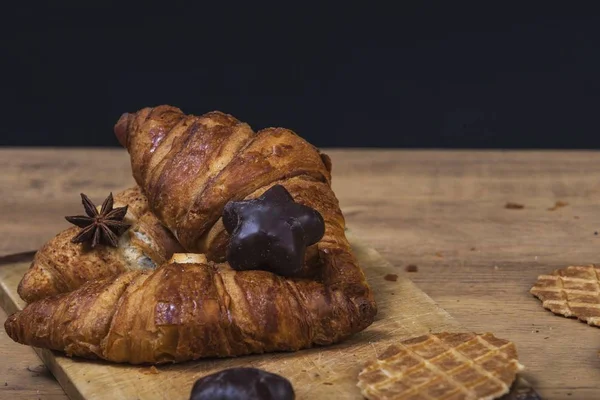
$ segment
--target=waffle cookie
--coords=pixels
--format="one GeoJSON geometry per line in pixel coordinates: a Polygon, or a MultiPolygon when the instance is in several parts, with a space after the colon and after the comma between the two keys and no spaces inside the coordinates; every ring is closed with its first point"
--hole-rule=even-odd
{"type": "Polygon", "coordinates": [[[469,333],[439,333],[430,334],[407,340],[391,346],[376,359],[368,362],[360,373],[358,385],[365,397],[370,400],[429,400],[434,399],[459,400],[494,399],[508,393],[518,371],[523,368],[517,359],[517,352],[514,343],[496,337],[490,333],[481,334],[469,333]]]}
{"type": "Polygon", "coordinates": [[[554,313],[570,317],[575,317],[594,326],[600,326],[600,267],[593,265],[585,266],[571,266],[554,271],[551,275],[540,275],[537,281],[529,292],[541,300],[544,307],[554,313]]]}

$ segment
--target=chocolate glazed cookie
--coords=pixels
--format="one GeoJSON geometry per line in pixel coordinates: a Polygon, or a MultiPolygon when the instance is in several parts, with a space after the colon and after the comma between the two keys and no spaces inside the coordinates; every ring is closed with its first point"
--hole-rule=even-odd
{"type": "Polygon", "coordinates": [[[231,267],[237,270],[248,270],[257,269],[266,270],[282,276],[293,277],[301,273],[307,247],[318,242],[323,237],[325,230],[324,220],[320,213],[314,209],[295,202],[289,192],[282,185],[274,185],[257,199],[229,202],[225,207],[223,215],[223,223],[231,237],[227,252],[227,259],[231,267]]]}
{"type": "Polygon", "coordinates": [[[236,400],[240,399],[253,400],[295,400],[295,394],[292,385],[288,380],[281,376],[258,369],[252,368],[232,368],[207,376],[196,381],[193,387],[190,400],[236,400]]]}

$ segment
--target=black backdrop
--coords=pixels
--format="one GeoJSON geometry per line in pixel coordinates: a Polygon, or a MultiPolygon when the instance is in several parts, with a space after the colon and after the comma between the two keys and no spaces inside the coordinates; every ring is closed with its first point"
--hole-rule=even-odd
{"type": "Polygon", "coordinates": [[[0,145],[117,146],[111,127],[122,112],[165,103],[178,106],[186,112],[198,114],[217,109],[230,113],[258,128],[285,125],[319,146],[499,148],[600,148],[598,113],[600,102],[600,17],[590,9],[556,8],[524,1],[518,8],[458,7],[456,2],[421,2],[377,8],[368,1],[342,7],[283,1],[276,7],[247,2],[243,6],[225,2],[210,7],[198,1],[181,7],[165,1],[160,5],[118,6],[94,5],[44,6],[30,3],[2,5],[2,116],[0,145]]]}

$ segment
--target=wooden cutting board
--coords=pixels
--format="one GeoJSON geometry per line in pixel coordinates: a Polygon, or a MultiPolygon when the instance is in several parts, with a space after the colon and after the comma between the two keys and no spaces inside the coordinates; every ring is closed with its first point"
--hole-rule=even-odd
{"type": "MultiPolygon", "coordinates": [[[[252,366],[283,375],[293,383],[298,399],[363,399],[356,385],[357,375],[365,361],[378,355],[391,343],[433,331],[456,331],[461,329],[460,325],[444,310],[409,280],[405,271],[391,265],[374,250],[363,245],[350,233],[350,242],[374,292],[379,311],[375,321],[370,327],[341,344],[291,353],[279,353],[218,360],[205,360],[158,367],[156,372],[147,367],[120,365],[69,358],[55,352],[43,349],[34,349],[71,399],[167,399],[171,400],[188,399],[193,383],[199,378],[207,374],[231,367],[252,366]]],[[[21,261],[0,266],[0,304],[9,314],[24,307],[24,303],[18,296],[16,288],[30,262],[21,261]]]]}

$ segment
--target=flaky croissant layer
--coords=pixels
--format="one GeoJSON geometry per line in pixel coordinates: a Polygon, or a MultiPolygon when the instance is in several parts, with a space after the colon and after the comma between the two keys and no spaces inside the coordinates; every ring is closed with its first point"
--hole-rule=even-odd
{"type": "Polygon", "coordinates": [[[128,205],[128,210],[125,220],[133,226],[120,237],[118,247],[103,246],[93,249],[84,244],[72,243],[71,240],[81,228],[71,227],[61,232],[42,247],[36,254],[32,264],[19,283],[18,292],[21,298],[27,302],[32,302],[49,296],[74,290],[90,280],[105,278],[130,270],[154,268],[166,262],[173,253],[183,251],[182,247],[172,235],[149,210],[146,197],[137,186],[126,190],[115,195],[115,203],[117,207],[128,205]]]}
{"type": "Polygon", "coordinates": [[[6,332],[15,341],[29,345],[63,351],[69,355],[135,364],[178,362],[207,357],[224,357],[275,351],[293,351],[313,346],[335,343],[363,329],[371,323],[375,313],[375,304],[367,298],[363,287],[328,286],[311,280],[286,279],[265,271],[236,272],[227,265],[207,262],[200,255],[186,255],[153,271],[130,271],[111,278],[90,282],[72,292],[43,299],[10,316],[5,323],[6,332]]]}
{"type": "Polygon", "coordinates": [[[290,130],[281,128],[267,128],[256,133],[246,124],[229,115],[216,111],[199,116],[187,115],[177,108],[169,106],[160,106],[153,108],[145,108],[133,114],[124,114],[115,127],[115,134],[130,153],[133,176],[148,197],[150,208],[157,216],[176,236],[188,252],[207,253],[211,247],[211,239],[215,234],[214,229],[221,216],[226,202],[234,200],[242,200],[254,192],[294,177],[330,184],[331,179],[328,156],[320,154],[316,148],[290,130]]]}

